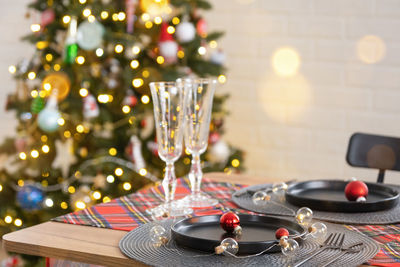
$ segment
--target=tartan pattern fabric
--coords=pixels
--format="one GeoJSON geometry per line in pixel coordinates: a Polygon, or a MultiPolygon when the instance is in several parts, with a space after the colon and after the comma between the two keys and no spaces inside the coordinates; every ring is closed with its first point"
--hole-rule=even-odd
{"type": "MultiPolygon", "coordinates": [[[[135,193],[112,200],[111,202],[99,204],[86,209],[67,214],[53,219],[55,221],[72,224],[84,225],[128,231],[132,230],[140,225],[151,221],[151,217],[146,213],[146,209],[159,205],[163,202],[163,192],[161,186],[156,186],[148,189],[141,190],[135,193]]],[[[368,262],[368,264],[382,266],[400,266],[400,224],[390,225],[345,225],[348,229],[356,231],[369,237],[380,243],[382,248],[376,256],[368,262]]],[[[230,210],[241,213],[254,214],[256,213],[241,209],[231,201],[231,194],[246,186],[225,182],[214,182],[208,179],[203,179],[202,190],[214,198],[217,198],[220,202],[217,206],[203,209],[195,209],[193,216],[220,214],[227,210],[230,210]]],[[[175,196],[176,200],[190,193],[189,180],[181,178],[177,180],[177,186],[175,196]]]]}

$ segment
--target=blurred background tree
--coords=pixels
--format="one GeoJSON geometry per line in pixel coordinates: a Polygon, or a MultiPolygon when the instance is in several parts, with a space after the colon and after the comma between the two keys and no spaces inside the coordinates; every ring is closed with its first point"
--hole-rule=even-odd
{"type": "MultiPolygon", "coordinates": [[[[17,87],[15,93],[9,96],[6,110],[14,110],[18,123],[15,136],[4,141],[0,149],[3,164],[0,168],[0,234],[47,220],[64,213],[101,202],[106,202],[115,197],[135,191],[149,183],[158,181],[163,175],[164,163],[158,158],[151,99],[148,84],[153,81],[174,80],[179,77],[192,76],[204,77],[215,76],[221,84],[226,81],[224,65],[225,55],[218,47],[217,39],[222,36],[222,32],[208,32],[206,22],[200,13],[211,8],[207,1],[201,0],[39,0],[30,3],[26,18],[32,20],[31,33],[22,39],[36,46],[35,55],[8,69],[15,76],[17,87]]],[[[204,171],[239,171],[242,166],[242,153],[222,140],[224,117],[228,114],[223,105],[228,95],[216,95],[214,103],[208,150],[203,156],[204,171]]],[[[185,152],[175,166],[177,176],[184,176],[190,168],[190,156],[185,152]]]]}

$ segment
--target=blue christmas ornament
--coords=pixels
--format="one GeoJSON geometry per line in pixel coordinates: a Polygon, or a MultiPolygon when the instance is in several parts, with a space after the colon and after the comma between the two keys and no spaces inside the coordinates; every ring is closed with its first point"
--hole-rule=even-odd
{"type": "Polygon", "coordinates": [[[34,185],[30,184],[26,184],[28,185],[25,185],[21,188],[20,189],[17,194],[17,201],[20,207],[27,210],[34,210],[41,209],[45,196],[43,190],[38,187],[34,185]]]}
{"type": "Polygon", "coordinates": [[[38,115],[37,121],[39,128],[45,132],[50,133],[56,131],[59,127],[58,121],[61,117],[61,115],[57,108],[57,101],[55,95],[52,95],[49,100],[46,106],[38,115]]]}

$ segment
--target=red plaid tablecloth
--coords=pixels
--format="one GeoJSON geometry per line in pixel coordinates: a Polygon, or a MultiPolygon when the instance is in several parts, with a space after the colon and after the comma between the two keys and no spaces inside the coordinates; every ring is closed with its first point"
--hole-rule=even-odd
{"type": "MultiPolygon", "coordinates": [[[[146,209],[157,205],[163,202],[163,192],[161,186],[138,191],[139,192],[115,199],[110,202],[93,206],[84,210],[78,211],[55,218],[54,221],[72,224],[84,225],[128,231],[132,230],[140,225],[151,221],[151,217],[146,214],[146,209]]],[[[376,241],[381,244],[382,248],[378,254],[372,259],[368,263],[372,265],[387,266],[400,266],[400,223],[393,225],[345,225],[348,229],[359,232],[372,238],[376,241]]],[[[224,182],[215,182],[204,178],[201,188],[211,196],[220,200],[220,204],[213,208],[201,209],[196,209],[193,216],[216,214],[221,214],[228,209],[241,213],[253,213],[239,208],[231,200],[231,194],[244,187],[243,185],[224,182]]],[[[176,199],[183,197],[190,193],[189,181],[186,179],[178,179],[178,183],[176,191],[176,199]]]]}

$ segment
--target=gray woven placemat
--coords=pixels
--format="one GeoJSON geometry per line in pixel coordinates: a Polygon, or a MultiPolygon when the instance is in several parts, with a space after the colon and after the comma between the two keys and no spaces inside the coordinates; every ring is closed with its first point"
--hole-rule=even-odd
{"type": "MultiPolygon", "coordinates": [[[[129,232],[120,240],[119,245],[120,250],[128,257],[145,264],[153,266],[191,266],[195,267],[206,266],[286,266],[291,265],[318,247],[316,243],[312,241],[304,241],[301,246],[298,254],[290,260],[280,253],[271,253],[244,259],[239,259],[227,256],[217,255],[212,255],[198,251],[190,250],[177,246],[174,241],[170,241],[166,246],[157,247],[153,245],[149,237],[149,230],[158,223],[152,222],[141,226],[129,232]]],[[[373,240],[356,232],[348,230],[342,226],[328,223],[328,232],[341,232],[345,233],[345,246],[360,242],[364,242],[365,246],[363,250],[357,253],[347,254],[330,266],[357,266],[367,261],[376,255],[381,247],[373,240]]],[[[302,266],[319,266],[326,262],[338,253],[338,250],[326,250],[302,266]]],[[[157,222],[168,230],[172,224],[172,220],[168,220],[163,222],[157,222]]]]}
{"type": "MultiPolygon", "coordinates": [[[[313,217],[317,219],[331,222],[353,224],[383,224],[400,223],[400,202],[396,207],[386,210],[374,212],[350,213],[326,212],[313,210],[313,217]]],[[[299,207],[290,204],[284,201],[281,205],[277,205],[272,202],[268,205],[260,207],[255,205],[252,201],[252,194],[243,194],[241,193],[247,190],[252,190],[257,191],[258,189],[265,188],[273,185],[267,184],[260,185],[256,185],[247,187],[235,192],[232,196],[233,202],[242,208],[251,211],[271,215],[276,215],[291,216],[299,207]]],[[[400,190],[400,186],[391,185],[397,190],[400,190]]]]}

